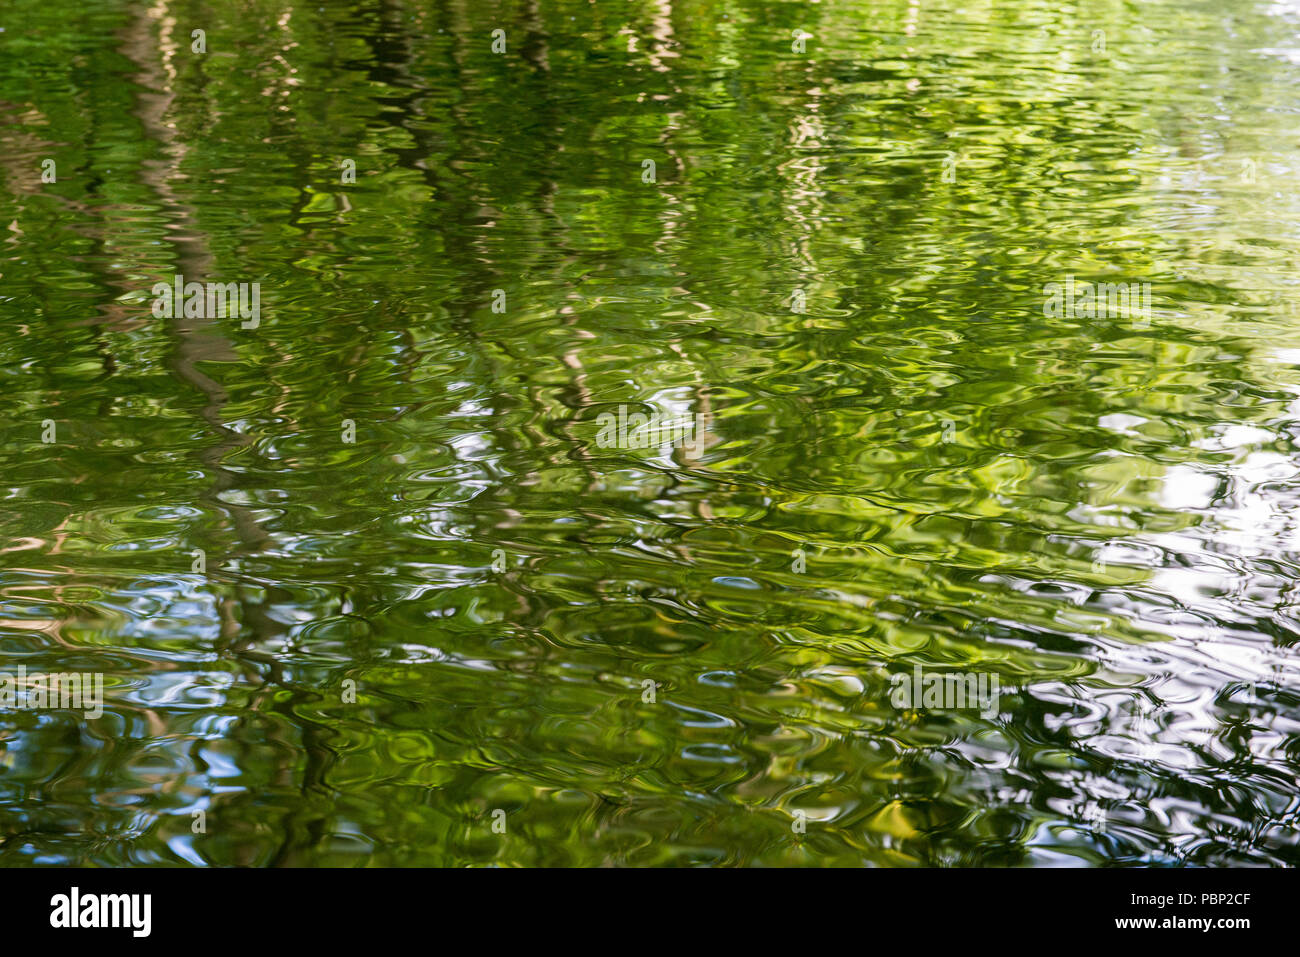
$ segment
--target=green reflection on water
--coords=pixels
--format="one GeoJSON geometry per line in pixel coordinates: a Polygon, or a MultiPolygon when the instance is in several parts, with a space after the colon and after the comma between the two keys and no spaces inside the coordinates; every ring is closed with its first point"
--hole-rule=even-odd
{"type": "Polygon", "coordinates": [[[686,2],[97,2],[11,0],[0,14],[0,309],[6,414],[0,422],[0,651],[5,669],[104,672],[106,713],[0,711],[0,864],[1297,864],[1296,721],[1298,325],[1300,8],[1291,3],[686,2]],[[186,279],[261,284],[261,321],[152,316],[152,285],[186,279]],[[998,677],[999,713],[895,707],[890,678],[930,671],[998,677]],[[703,422],[700,448],[602,448],[598,418],[621,407],[703,422]],[[1045,284],[1149,282],[1152,315],[1045,316],[1045,284]]]}

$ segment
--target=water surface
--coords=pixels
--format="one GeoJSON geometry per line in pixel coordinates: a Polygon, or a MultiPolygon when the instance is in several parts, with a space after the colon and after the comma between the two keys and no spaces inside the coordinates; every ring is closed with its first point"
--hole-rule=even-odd
{"type": "Polygon", "coordinates": [[[1300,5],[1243,0],[1128,3],[704,0],[340,0],[235,2],[9,0],[0,11],[0,387],[0,667],[104,673],[105,712],[0,711],[0,865],[1272,865],[1300,863],[1299,567],[1300,563],[1300,5]],[[154,317],[150,287],[179,273],[192,280],[261,284],[261,320],[154,317]],[[893,707],[890,678],[916,669],[999,677],[999,713],[893,707]],[[597,417],[620,407],[707,419],[702,450],[601,448],[597,417]],[[1065,279],[1150,283],[1152,316],[1047,317],[1042,289],[1065,279]]]}

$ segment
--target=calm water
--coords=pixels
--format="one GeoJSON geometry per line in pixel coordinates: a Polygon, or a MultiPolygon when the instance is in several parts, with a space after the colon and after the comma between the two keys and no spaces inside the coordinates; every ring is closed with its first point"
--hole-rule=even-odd
{"type": "Polygon", "coordinates": [[[0,376],[0,668],[104,674],[103,716],[15,707],[0,711],[0,864],[176,865],[1256,865],[1300,863],[1300,277],[1300,4],[1228,0],[1110,4],[928,0],[533,2],[7,0],[0,12],[0,376]],[[260,326],[212,317],[154,318],[152,285],[188,279],[260,284],[260,326]],[[890,681],[925,672],[998,677],[997,712],[894,706],[890,681]],[[703,421],[697,448],[605,448],[597,419],[620,406],[703,421]],[[1046,314],[1044,285],[1069,278],[1150,284],[1151,313],[1046,314]]]}

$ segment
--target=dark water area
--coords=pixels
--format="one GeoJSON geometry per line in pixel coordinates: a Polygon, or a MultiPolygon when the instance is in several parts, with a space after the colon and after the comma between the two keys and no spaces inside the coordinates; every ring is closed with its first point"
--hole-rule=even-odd
{"type": "Polygon", "coordinates": [[[5,0],[0,17],[0,671],[102,675],[102,713],[0,702],[0,865],[414,865],[1255,866],[1300,864],[1300,278],[1300,3],[1239,0],[1131,3],[675,0],[314,0],[5,0]],[[257,312],[185,310],[184,282],[256,286],[257,312]],[[935,674],[998,690],[987,708],[897,697],[935,674]],[[689,423],[638,442],[609,423],[689,423]],[[182,299],[159,305],[179,274],[182,299]]]}

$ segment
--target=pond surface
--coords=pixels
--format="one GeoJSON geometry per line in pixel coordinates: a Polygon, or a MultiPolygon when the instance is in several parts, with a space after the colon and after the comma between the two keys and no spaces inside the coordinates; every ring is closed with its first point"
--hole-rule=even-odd
{"type": "Polygon", "coordinates": [[[1300,4],[1228,0],[1116,4],[899,0],[881,2],[261,0],[7,0],[0,12],[0,669],[103,675],[103,710],[0,708],[0,865],[1271,865],[1300,863],[1300,4]],[[258,287],[255,318],[158,308],[174,276],[258,287]],[[900,706],[899,681],[929,674],[998,682],[993,707],[900,706]],[[605,441],[619,410],[691,423],[690,441],[605,441]],[[1125,305],[1098,284],[1134,290],[1125,305]]]}

